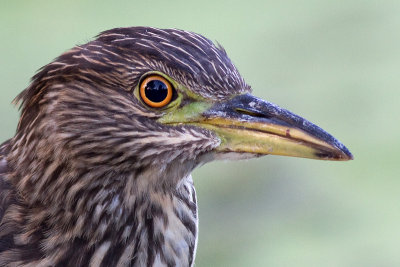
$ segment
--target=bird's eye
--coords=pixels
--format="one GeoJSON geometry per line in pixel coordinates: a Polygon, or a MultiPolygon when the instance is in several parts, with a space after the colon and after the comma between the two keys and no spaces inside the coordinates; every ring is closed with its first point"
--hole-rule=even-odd
{"type": "Polygon", "coordinates": [[[159,75],[152,75],[145,78],[140,84],[139,88],[140,96],[142,99],[148,106],[156,108],[160,108],[165,106],[171,102],[173,94],[173,89],[171,83],[164,78],[159,75]]]}

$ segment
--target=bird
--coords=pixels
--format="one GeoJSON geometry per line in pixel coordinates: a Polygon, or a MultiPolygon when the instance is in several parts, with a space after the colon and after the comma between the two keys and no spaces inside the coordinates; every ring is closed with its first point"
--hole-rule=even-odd
{"type": "Polygon", "coordinates": [[[230,59],[222,46],[197,33],[176,29],[161,29],[149,27],[124,27],[104,31],[87,43],[75,46],[38,71],[27,88],[15,98],[14,103],[20,107],[20,117],[15,135],[0,146],[0,266],[194,266],[198,235],[198,215],[196,193],[191,174],[194,168],[215,160],[234,160],[255,158],[265,155],[276,155],[342,161],[354,159],[352,154],[342,143],[313,123],[275,104],[254,96],[251,89],[230,59]]]}

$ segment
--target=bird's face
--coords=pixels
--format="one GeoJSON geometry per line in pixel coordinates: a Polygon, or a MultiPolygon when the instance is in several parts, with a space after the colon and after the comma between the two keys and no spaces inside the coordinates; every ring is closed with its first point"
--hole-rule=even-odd
{"type": "Polygon", "coordinates": [[[202,36],[187,31],[137,27],[114,29],[100,34],[96,40],[70,50],[45,67],[35,76],[32,84],[19,98],[23,103],[19,130],[20,136],[32,132],[24,138],[40,136],[41,145],[36,154],[53,155],[47,162],[59,161],[70,169],[94,172],[101,168],[108,175],[113,172],[149,174],[143,176],[172,177],[183,178],[197,165],[214,159],[227,158],[245,158],[269,154],[332,160],[347,160],[352,158],[350,152],[338,141],[320,128],[300,117],[271,103],[253,96],[250,88],[245,82],[223,49],[202,36]]]}
{"type": "MultiPolygon", "coordinates": [[[[169,127],[182,127],[197,131],[201,129],[210,131],[210,136],[214,141],[216,136],[219,144],[207,153],[212,155],[211,159],[237,158],[246,158],[269,154],[317,159],[336,160],[347,160],[351,158],[350,152],[339,142],[320,128],[300,117],[278,106],[253,96],[245,89],[225,96],[221,99],[201,96],[194,93],[192,89],[178,82],[171,77],[161,72],[149,72],[142,77],[134,91],[135,96],[146,108],[159,110],[162,115],[156,118],[156,122],[169,127]]],[[[200,143],[199,150],[203,153],[200,143]]]]}
{"type": "MultiPolygon", "coordinates": [[[[178,150],[188,144],[188,136],[191,144],[190,151],[181,150],[184,159],[190,158],[189,151],[192,157],[205,156],[202,160],[251,157],[268,154],[331,160],[347,160],[352,158],[351,153],[336,139],[314,124],[276,105],[250,95],[251,90],[221,47],[216,47],[212,42],[197,34],[177,30],[137,29],[134,34],[129,30],[122,30],[118,33],[112,31],[102,34],[99,39],[133,49],[130,54],[134,56],[138,51],[142,54],[140,60],[144,66],[141,72],[137,72],[132,92],[138,106],[142,109],[141,114],[166,131],[181,130],[175,139],[170,138],[160,139],[165,145],[178,150]],[[199,142],[193,142],[197,138],[199,142]]],[[[138,60],[135,56],[132,64],[137,71],[138,60]]]]}

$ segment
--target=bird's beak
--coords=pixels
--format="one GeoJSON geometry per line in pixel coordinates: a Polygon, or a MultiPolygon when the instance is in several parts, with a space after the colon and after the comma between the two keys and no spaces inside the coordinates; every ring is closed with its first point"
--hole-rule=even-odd
{"type": "Polygon", "coordinates": [[[221,144],[216,149],[217,152],[226,152],[249,153],[262,155],[269,154],[316,159],[331,160],[351,160],[353,157],[349,150],[340,142],[322,129],[301,117],[276,105],[255,97],[249,94],[242,94],[234,97],[226,101],[217,103],[212,106],[200,103],[191,105],[177,113],[171,114],[163,118],[160,122],[168,124],[188,124],[198,126],[213,131],[221,140],[221,144]]]}
{"type": "Polygon", "coordinates": [[[301,117],[281,108],[276,105],[255,97],[249,94],[242,94],[224,102],[217,103],[206,111],[202,113],[202,119],[194,124],[214,131],[221,138],[221,144],[216,150],[222,152],[241,152],[259,154],[269,154],[327,160],[351,160],[353,157],[349,150],[340,142],[322,129],[301,117]]]}

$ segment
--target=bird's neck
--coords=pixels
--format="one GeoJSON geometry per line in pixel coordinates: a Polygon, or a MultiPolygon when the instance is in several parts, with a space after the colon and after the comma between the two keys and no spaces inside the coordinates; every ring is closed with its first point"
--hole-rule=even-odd
{"type": "MultiPolygon", "coordinates": [[[[80,183],[76,183],[77,189],[72,188],[64,189],[61,184],[53,196],[42,199],[49,201],[45,206],[41,198],[34,202],[24,199],[24,195],[18,200],[19,210],[9,210],[20,214],[7,216],[7,210],[0,228],[5,226],[13,228],[6,231],[11,231],[15,240],[11,247],[20,252],[19,260],[25,257],[31,263],[33,259],[38,266],[61,265],[65,264],[77,266],[191,266],[194,260],[197,238],[197,213],[196,196],[190,172],[192,166],[183,169],[171,166],[165,169],[150,168],[136,172],[116,173],[105,168],[92,169],[86,178],[83,172],[79,174],[80,183]],[[85,187],[85,194],[79,192],[79,185],[89,182],[90,188],[85,187]],[[163,180],[172,182],[160,182],[158,186],[153,186],[163,173],[163,180]],[[66,189],[63,203],[57,194],[66,189]],[[32,246],[39,250],[32,256],[27,251],[32,250],[32,246]],[[22,218],[19,222],[13,221],[15,217],[22,218]]],[[[75,175],[70,170],[80,170],[62,163],[52,166],[56,162],[49,162],[45,169],[59,175],[58,179],[63,179],[62,175],[75,175]]],[[[19,187],[25,175],[16,171],[10,179],[11,184],[19,187]]],[[[38,178],[38,186],[43,186],[38,178]]],[[[10,262],[16,262],[12,258],[10,262]]]]}
{"type": "MultiPolygon", "coordinates": [[[[126,218],[118,217],[120,215],[114,215],[116,220],[108,225],[112,225],[95,244],[95,249],[91,250],[90,263],[101,266],[192,266],[194,261],[197,241],[197,231],[198,227],[197,214],[196,195],[191,176],[183,178],[172,193],[150,190],[145,193],[140,193],[132,197],[130,205],[132,208],[126,218]],[[124,221],[124,224],[118,228],[119,221],[124,221]]],[[[107,209],[107,207],[101,207],[97,206],[96,209],[107,209]]],[[[97,229],[91,235],[96,235],[97,229]]],[[[101,221],[98,227],[101,228],[101,221]]]]}
{"type": "Polygon", "coordinates": [[[160,192],[153,192],[148,195],[151,204],[145,204],[134,211],[135,215],[141,223],[135,231],[135,235],[141,240],[139,243],[133,242],[137,246],[135,254],[137,258],[135,262],[140,266],[190,266],[193,264],[196,250],[198,225],[197,212],[196,195],[191,176],[189,175],[180,182],[176,190],[170,195],[166,195],[160,192]]]}

